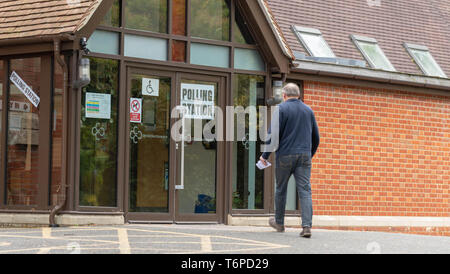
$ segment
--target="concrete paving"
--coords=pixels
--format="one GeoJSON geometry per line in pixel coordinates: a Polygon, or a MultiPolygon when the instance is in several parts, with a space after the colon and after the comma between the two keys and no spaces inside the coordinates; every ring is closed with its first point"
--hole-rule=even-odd
{"type": "Polygon", "coordinates": [[[54,228],[0,228],[0,254],[400,254],[450,254],[450,237],[431,236],[374,232],[339,231],[315,229],[311,239],[299,238],[299,229],[289,228],[283,233],[278,233],[267,227],[226,226],[222,225],[134,225],[106,226],[66,227],[54,228]]]}

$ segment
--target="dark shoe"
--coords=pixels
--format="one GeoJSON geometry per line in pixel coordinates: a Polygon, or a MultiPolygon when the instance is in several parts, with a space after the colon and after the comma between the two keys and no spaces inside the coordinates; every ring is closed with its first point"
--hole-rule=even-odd
{"type": "Polygon", "coordinates": [[[300,233],[300,237],[310,238],[311,236],[311,228],[309,227],[303,227],[303,231],[300,233]]]}
{"type": "Polygon", "coordinates": [[[284,225],[277,224],[274,218],[270,218],[269,221],[269,225],[275,229],[276,229],[277,232],[284,232],[285,230],[285,229],[284,225]]]}

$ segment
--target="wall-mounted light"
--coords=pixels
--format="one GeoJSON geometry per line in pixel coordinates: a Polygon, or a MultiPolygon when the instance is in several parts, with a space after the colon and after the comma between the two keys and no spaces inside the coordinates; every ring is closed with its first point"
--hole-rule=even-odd
{"type": "MultiPolygon", "coordinates": [[[[74,85],[73,83],[74,88],[81,88],[89,84],[90,82],[90,60],[87,58],[81,58],[80,60],[79,58],[78,71],[78,79],[74,81],[74,85]]],[[[87,38],[83,36],[80,40],[80,47],[84,54],[88,55],[90,52],[88,48],[87,47],[87,38]]]]}
{"type": "Polygon", "coordinates": [[[282,93],[283,81],[279,80],[274,80],[272,86],[273,96],[267,100],[267,104],[270,106],[276,105],[282,102],[282,93]]]}
{"type": "Polygon", "coordinates": [[[87,58],[82,58],[79,60],[78,69],[78,78],[79,79],[75,80],[74,85],[75,88],[81,88],[89,84],[90,82],[90,60],[87,58]]]}

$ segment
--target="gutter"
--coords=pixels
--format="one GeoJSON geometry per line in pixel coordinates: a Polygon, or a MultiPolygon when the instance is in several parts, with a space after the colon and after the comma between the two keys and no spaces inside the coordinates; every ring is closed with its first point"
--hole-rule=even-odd
{"type": "Polygon", "coordinates": [[[68,188],[67,185],[67,178],[66,174],[67,168],[67,137],[68,127],[67,123],[68,115],[68,101],[67,103],[68,95],[68,66],[64,59],[61,55],[61,39],[56,37],[53,41],[54,47],[54,55],[55,59],[61,67],[63,71],[64,78],[63,85],[63,127],[62,156],[63,154],[62,161],[61,188],[63,195],[63,200],[59,203],[51,210],[49,218],[49,227],[58,227],[59,225],[55,223],[55,217],[64,207],[66,203],[68,194],[67,193],[68,188]]]}
{"type": "Polygon", "coordinates": [[[400,85],[405,85],[417,87],[444,90],[448,92],[450,89],[450,79],[446,78],[433,77],[416,75],[403,73],[386,71],[359,67],[347,66],[325,63],[319,63],[310,61],[298,60],[294,62],[294,67],[291,68],[291,73],[301,73],[324,76],[331,76],[358,80],[362,80],[386,83],[400,85]]]}

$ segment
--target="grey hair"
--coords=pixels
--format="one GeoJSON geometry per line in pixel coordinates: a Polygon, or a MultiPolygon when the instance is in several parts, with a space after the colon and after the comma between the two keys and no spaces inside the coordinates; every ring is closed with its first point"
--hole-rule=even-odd
{"type": "Polygon", "coordinates": [[[288,97],[299,97],[300,95],[300,90],[298,86],[294,83],[287,83],[283,88],[283,93],[288,97]]]}

